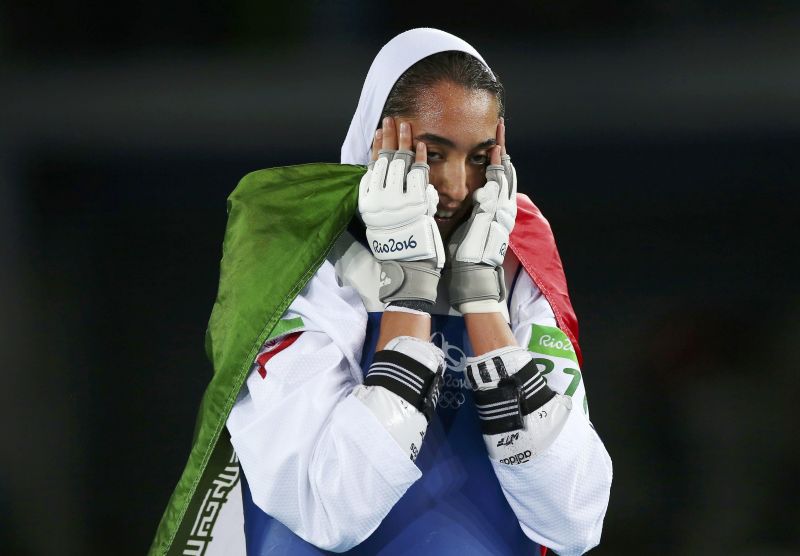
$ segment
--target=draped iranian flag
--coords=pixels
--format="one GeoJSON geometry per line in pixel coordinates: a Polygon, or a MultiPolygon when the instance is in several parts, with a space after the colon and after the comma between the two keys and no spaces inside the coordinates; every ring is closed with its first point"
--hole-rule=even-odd
{"type": "MultiPolygon", "coordinates": [[[[245,176],[227,200],[228,218],[224,240],[218,292],[207,329],[205,347],[215,373],[201,400],[190,456],[160,522],[149,552],[150,556],[236,556],[245,554],[239,465],[224,424],[250,371],[269,360],[269,350],[280,349],[283,341],[293,341],[293,333],[303,324],[280,318],[322,263],[331,247],[353,217],[357,207],[358,182],[365,171],[363,166],[318,163],[261,170],[245,176]]],[[[577,321],[570,302],[562,265],[549,224],[527,196],[519,194],[517,219],[509,245],[553,308],[559,328],[568,337],[580,362],[577,321]]]]}
{"type": "Polygon", "coordinates": [[[227,200],[228,221],[224,238],[218,292],[207,329],[205,347],[215,373],[201,400],[191,451],[187,463],[159,524],[149,554],[198,556],[244,554],[239,468],[225,425],[238,393],[265,341],[289,332],[281,316],[324,260],[335,239],[342,233],[356,210],[358,182],[366,169],[359,166],[335,164],[309,164],[256,171],[244,177],[227,200]]]}

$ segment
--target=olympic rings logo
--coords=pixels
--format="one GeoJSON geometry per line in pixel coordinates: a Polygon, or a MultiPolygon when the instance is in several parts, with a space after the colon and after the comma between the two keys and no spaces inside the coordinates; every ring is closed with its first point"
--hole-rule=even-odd
{"type": "Polygon", "coordinates": [[[457,409],[465,403],[466,399],[463,392],[454,392],[447,390],[440,394],[438,402],[439,407],[449,409],[457,409]]]}
{"type": "Polygon", "coordinates": [[[467,355],[456,345],[449,344],[441,332],[436,332],[431,337],[431,342],[440,347],[445,357],[446,369],[442,378],[442,390],[438,399],[438,407],[446,409],[458,409],[467,401],[463,390],[468,388],[464,372],[466,367],[467,355]]]}

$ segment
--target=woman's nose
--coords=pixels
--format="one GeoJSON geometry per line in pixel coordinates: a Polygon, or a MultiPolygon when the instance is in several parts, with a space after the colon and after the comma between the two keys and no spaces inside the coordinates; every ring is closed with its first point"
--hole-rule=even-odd
{"type": "Polygon", "coordinates": [[[459,205],[466,199],[469,194],[466,181],[466,169],[464,164],[450,164],[445,166],[441,175],[437,189],[440,197],[440,202],[445,205],[451,203],[455,205],[459,205]]]}

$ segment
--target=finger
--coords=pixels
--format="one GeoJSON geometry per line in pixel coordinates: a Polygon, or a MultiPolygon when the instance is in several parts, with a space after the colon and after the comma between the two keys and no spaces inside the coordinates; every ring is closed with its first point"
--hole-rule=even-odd
{"type": "Polygon", "coordinates": [[[507,200],[511,198],[510,190],[511,186],[508,179],[503,171],[503,174],[499,181],[500,187],[498,194],[499,200],[503,200],[503,199],[507,200]]]}
{"type": "Polygon", "coordinates": [[[399,150],[411,150],[412,141],[411,134],[410,125],[406,122],[402,122],[399,126],[399,150]]]}
{"type": "MultiPolygon", "coordinates": [[[[491,198],[497,200],[499,196],[504,195],[508,199],[508,181],[505,176],[504,166],[491,164],[487,167],[486,174],[487,183],[483,187],[478,189],[476,193],[481,190],[485,190],[486,199],[491,198]]],[[[499,150],[499,146],[495,148],[499,150]]]]}
{"type": "Polygon", "coordinates": [[[420,140],[417,144],[416,152],[415,163],[420,164],[427,164],[427,148],[425,143],[420,140]]]}
{"type": "MultiPolygon", "coordinates": [[[[420,164],[414,163],[406,178],[406,190],[409,195],[409,200],[416,202],[423,202],[425,198],[424,193],[429,184],[428,175],[428,166],[425,164],[420,164]]],[[[429,215],[435,214],[435,208],[429,215]]]]}
{"type": "Polygon", "coordinates": [[[508,211],[500,210],[496,213],[495,217],[497,221],[503,229],[510,232],[513,228],[515,223],[515,217],[508,211]]]}
{"type": "Polygon", "coordinates": [[[517,179],[515,167],[511,164],[510,160],[504,161],[504,166],[508,165],[507,166],[507,175],[510,175],[510,186],[509,199],[515,199],[517,194],[517,179]]]}
{"type": "Polygon", "coordinates": [[[382,129],[377,129],[374,136],[370,153],[370,160],[374,162],[378,159],[378,151],[380,150],[382,142],[382,129]]]}
{"type": "Polygon", "coordinates": [[[386,117],[383,121],[383,127],[382,148],[395,150],[398,148],[397,133],[394,117],[386,117]]]}
{"type": "MultiPolygon", "coordinates": [[[[403,185],[401,190],[406,191],[405,178],[411,169],[414,153],[410,150],[401,150],[395,151],[393,157],[391,167],[397,167],[397,177],[403,185]]],[[[394,176],[394,172],[389,171],[394,176]]]]}
{"type": "Polygon", "coordinates": [[[368,189],[370,191],[378,191],[385,188],[385,180],[389,163],[391,159],[391,155],[387,154],[382,149],[379,153],[379,159],[374,163],[370,173],[370,181],[368,189]]]}
{"type": "Polygon", "coordinates": [[[501,155],[501,146],[495,146],[491,148],[490,157],[490,165],[500,165],[502,160],[501,155]]]}
{"type": "Polygon", "coordinates": [[[425,191],[428,204],[428,215],[435,215],[439,201],[439,197],[437,192],[433,185],[429,184],[425,187],[425,191]]]}
{"type": "Polygon", "coordinates": [[[368,193],[369,185],[371,179],[371,175],[367,171],[362,178],[359,183],[359,208],[361,209],[365,208],[362,206],[365,201],[366,194],[368,193]]]}
{"type": "Polygon", "coordinates": [[[477,189],[473,195],[474,202],[482,206],[485,212],[490,212],[492,211],[500,193],[501,187],[500,183],[497,181],[489,181],[482,187],[477,189]]]}
{"type": "Polygon", "coordinates": [[[501,146],[501,156],[506,154],[506,131],[504,117],[501,117],[498,126],[497,140],[497,144],[501,146]]]}
{"type": "MultiPolygon", "coordinates": [[[[415,159],[412,168],[413,172],[409,173],[408,179],[409,191],[413,187],[415,193],[421,193],[427,190],[430,182],[429,177],[430,168],[427,162],[427,148],[424,142],[419,141],[416,146],[415,159]]],[[[428,214],[433,215],[437,209],[434,204],[432,211],[428,214]]],[[[436,201],[438,204],[438,193],[436,201]]]]}
{"type": "Polygon", "coordinates": [[[406,191],[406,182],[405,178],[412,156],[411,151],[395,151],[393,160],[389,164],[388,170],[385,183],[385,189],[392,192],[399,193],[406,191]]]}

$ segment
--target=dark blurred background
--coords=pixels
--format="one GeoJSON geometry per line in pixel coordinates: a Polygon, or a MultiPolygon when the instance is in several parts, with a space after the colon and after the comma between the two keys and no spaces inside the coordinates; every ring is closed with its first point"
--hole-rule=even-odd
{"type": "Polygon", "coordinates": [[[608,3],[586,0],[383,4],[369,1],[213,2],[208,0],[122,3],[1,1],[0,22],[0,342],[4,377],[0,403],[8,436],[0,444],[0,545],[4,554],[144,554],[188,453],[195,411],[211,371],[202,349],[206,323],[215,295],[227,196],[242,175],[258,168],[312,161],[336,161],[370,62],[382,44],[402,29],[431,25],[456,33],[474,44],[507,85],[509,143],[522,185],[548,217],[556,233],[579,319],[593,420],[615,461],[615,481],[602,544],[593,554],[784,555],[800,553],[800,451],[797,440],[800,291],[796,277],[800,168],[800,3],[789,1],[640,0],[608,3]]]}

